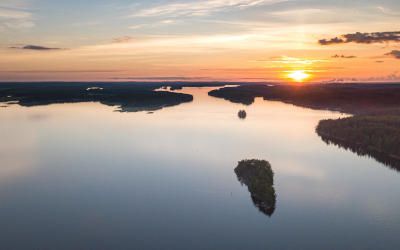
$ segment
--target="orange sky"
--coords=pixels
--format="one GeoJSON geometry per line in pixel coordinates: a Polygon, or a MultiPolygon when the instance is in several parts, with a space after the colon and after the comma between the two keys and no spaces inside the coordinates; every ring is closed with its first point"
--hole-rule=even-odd
{"type": "Polygon", "coordinates": [[[105,81],[179,80],[186,81],[198,80],[203,81],[217,80],[242,81],[293,81],[288,75],[308,74],[306,81],[398,81],[400,77],[400,33],[387,37],[388,32],[397,31],[400,14],[400,3],[396,1],[369,1],[363,4],[346,1],[327,1],[241,0],[169,1],[131,1],[119,0],[111,2],[103,0],[82,3],[78,1],[20,0],[5,0],[0,6],[0,54],[0,81],[39,81],[43,80],[74,81],[98,80],[105,81]],[[344,41],[327,45],[318,42],[323,39],[329,40],[336,37],[344,41]],[[341,36],[345,34],[356,34],[356,32],[366,33],[352,40],[341,36]]]}

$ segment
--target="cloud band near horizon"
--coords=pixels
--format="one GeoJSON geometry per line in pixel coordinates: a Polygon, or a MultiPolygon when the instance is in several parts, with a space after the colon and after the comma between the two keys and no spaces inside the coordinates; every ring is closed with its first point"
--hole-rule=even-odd
{"type": "Polygon", "coordinates": [[[361,33],[359,32],[341,35],[340,37],[336,37],[329,39],[323,39],[319,40],[319,44],[322,45],[330,45],[348,43],[370,44],[375,43],[396,42],[400,42],[400,31],[393,31],[389,32],[381,32],[365,33],[361,33]]]}

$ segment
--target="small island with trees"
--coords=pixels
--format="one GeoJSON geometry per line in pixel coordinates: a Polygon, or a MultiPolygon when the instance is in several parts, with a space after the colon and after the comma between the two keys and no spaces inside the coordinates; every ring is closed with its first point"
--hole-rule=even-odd
{"type": "Polygon", "coordinates": [[[234,170],[240,183],[246,185],[251,195],[252,200],[255,206],[263,213],[271,217],[274,212],[276,205],[276,195],[274,187],[274,174],[270,165],[268,161],[262,160],[250,159],[252,160],[243,160],[239,162],[237,167],[234,170]]]}

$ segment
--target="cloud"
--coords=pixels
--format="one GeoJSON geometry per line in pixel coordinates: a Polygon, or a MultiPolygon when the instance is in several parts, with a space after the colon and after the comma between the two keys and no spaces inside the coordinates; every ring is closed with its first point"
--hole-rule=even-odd
{"type": "Polygon", "coordinates": [[[53,48],[41,46],[35,45],[24,45],[26,46],[15,47],[17,46],[11,47],[9,48],[13,49],[28,50],[43,51],[58,50],[62,50],[62,48],[53,48]]]}
{"type": "Polygon", "coordinates": [[[138,24],[136,25],[132,25],[127,28],[134,30],[135,29],[139,29],[144,27],[146,25],[142,24],[138,24]]]}
{"type": "Polygon", "coordinates": [[[398,71],[393,72],[385,76],[375,77],[371,77],[366,80],[370,81],[379,81],[398,82],[400,79],[400,75],[398,71]]]}
{"type": "Polygon", "coordinates": [[[171,19],[165,19],[167,20],[163,20],[159,23],[164,24],[172,24],[176,22],[175,20],[171,19]]]}
{"type": "Polygon", "coordinates": [[[336,78],[326,81],[327,82],[350,83],[351,82],[367,82],[371,83],[388,82],[392,82],[397,83],[400,79],[400,75],[398,71],[396,71],[389,74],[385,75],[370,77],[356,78],[352,77],[348,77],[336,78]]]}
{"type": "Polygon", "coordinates": [[[393,32],[384,32],[364,33],[360,33],[360,32],[342,35],[340,37],[336,37],[331,39],[323,39],[319,40],[319,44],[322,45],[327,45],[347,43],[354,43],[369,44],[373,43],[394,42],[400,42],[400,31],[395,31],[393,32]]]}
{"type": "Polygon", "coordinates": [[[257,60],[267,62],[284,64],[301,65],[311,65],[316,63],[320,63],[327,62],[327,60],[317,59],[310,59],[293,57],[285,56],[280,56],[282,57],[273,58],[269,60],[257,60]]]}
{"type": "Polygon", "coordinates": [[[125,43],[133,41],[134,38],[130,36],[124,36],[122,37],[118,37],[113,39],[112,42],[115,43],[125,43]]]}
{"type": "Polygon", "coordinates": [[[7,9],[9,8],[4,8],[0,7],[0,18],[9,19],[21,19],[30,18],[31,16],[31,14],[29,12],[17,10],[7,9]]]}
{"type": "Polygon", "coordinates": [[[146,24],[144,23],[140,24],[132,25],[127,28],[135,30],[137,29],[148,28],[162,27],[160,26],[170,25],[178,23],[178,21],[173,19],[165,19],[167,20],[162,20],[158,22],[146,23],[146,24]]]}
{"type": "Polygon", "coordinates": [[[41,74],[45,73],[54,74],[73,73],[107,73],[124,72],[121,70],[92,70],[88,69],[90,70],[0,70],[0,73],[9,73],[28,74],[41,74]]]}
{"type": "Polygon", "coordinates": [[[334,38],[330,39],[331,40],[323,39],[319,40],[319,44],[321,45],[325,45],[338,44],[346,42],[342,39],[337,37],[334,38]]]}
{"type": "Polygon", "coordinates": [[[215,12],[226,10],[226,8],[246,8],[259,5],[270,3],[284,2],[284,0],[208,0],[204,1],[197,1],[181,3],[172,3],[150,7],[150,8],[140,10],[132,14],[131,17],[144,17],[167,16],[203,16],[215,12]]]}
{"type": "Polygon", "coordinates": [[[400,59],[400,50],[392,50],[392,51],[384,55],[386,55],[391,56],[397,59],[400,59]]]}
{"type": "Polygon", "coordinates": [[[352,59],[356,58],[356,56],[350,55],[351,56],[341,55],[336,54],[331,57],[333,58],[339,58],[348,59],[352,59]]]}
{"type": "Polygon", "coordinates": [[[3,29],[25,28],[29,28],[34,26],[36,24],[34,24],[32,15],[29,11],[22,9],[8,7],[4,7],[0,6],[0,28],[3,29]]]}

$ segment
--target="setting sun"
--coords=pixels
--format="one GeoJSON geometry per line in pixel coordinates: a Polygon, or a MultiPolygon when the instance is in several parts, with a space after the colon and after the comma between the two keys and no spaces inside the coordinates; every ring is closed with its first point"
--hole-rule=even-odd
{"type": "Polygon", "coordinates": [[[311,75],[307,73],[303,70],[295,70],[297,71],[293,71],[288,74],[288,77],[294,81],[297,82],[302,82],[310,77],[311,75]]]}

